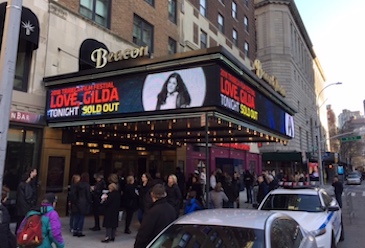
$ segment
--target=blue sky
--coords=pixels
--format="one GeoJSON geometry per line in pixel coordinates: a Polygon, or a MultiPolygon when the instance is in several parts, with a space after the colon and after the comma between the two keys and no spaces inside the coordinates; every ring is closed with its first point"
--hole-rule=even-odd
{"type": "Polygon", "coordinates": [[[363,100],[365,99],[365,30],[364,26],[365,22],[365,0],[294,0],[313,45],[316,54],[323,68],[326,79],[325,85],[336,82],[342,82],[342,85],[331,86],[325,89],[323,94],[327,100],[325,105],[331,104],[337,116],[345,109],[352,111],[359,111],[364,114],[363,100]]]}

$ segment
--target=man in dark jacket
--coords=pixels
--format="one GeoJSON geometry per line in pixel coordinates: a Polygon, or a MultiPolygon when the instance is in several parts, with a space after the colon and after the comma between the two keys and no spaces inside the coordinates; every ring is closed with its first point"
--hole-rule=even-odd
{"type": "Polygon", "coordinates": [[[254,179],[253,175],[251,174],[249,170],[245,170],[244,177],[244,182],[246,190],[247,200],[245,203],[253,203],[252,194],[254,179]]]}
{"type": "Polygon", "coordinates": [[[168,225],[175,220],[175,210],[166,200],[166,193],[165,188],[162,184],[157,184],[152,187],[151,195],[153,202],[151,207],[145,214],[138,232],[134,246],[134,248],[145,248],[154,237],[160,232],[168,225]]]}
{"type": "Polygon", "coordinates": [[[334,188],[335,193],[335,197],[340,207],[342,208],[342,197],[343,189],[343,185],[339,180],[338,176],[336,175],[333,179],[333,181],[332,185],[334,188]]]}
{"type": "Polygon", "coordinates": [[[16,208],[17,216],[16,231],[17,231],[20,224],[21,223],[25,216],[31,209],[33,207],[36,205],[36,190],[35,179],[37,175],[37,169],[30,169],[29,171],[22,175],[21,181],[18,186],[17,190],[16,201],[16,208]]]}
{"type": "Polygon", "coordinates": [[[268,186],[265,180],[263,175],[259,175],[257,181],[258,179],[258,186],[257,201],[258,206],[262,201],[268,192],[268,186]]]}

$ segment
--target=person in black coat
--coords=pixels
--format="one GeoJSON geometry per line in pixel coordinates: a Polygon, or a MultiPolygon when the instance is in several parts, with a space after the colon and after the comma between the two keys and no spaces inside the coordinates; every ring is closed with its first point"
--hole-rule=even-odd
{"type": "Polygon", "coordinates": [[[141,225],[138,231],[135,242],[134,248],[145,248],[153,238],[157,236],[165,227],[175,220],[176,216],[175,209],[167,202],[166,197],[166,193],[165,188],[162,184],[157,184],[153,186],[151,191],[151,195],[153,203],[150,209],[146,212],[141,225]]]}
{"type": "Polygon", "coordinates": [[[77,201],[76,197],[76,187],[79,182],[80,182],[81,178],[82,177],[78,174],[75,174],[72,176],[70,188],[68,194],[68,203],[70,211],[69,216],[70,217],[69,222],[70,232],[73,233],[74,223],[75,218],[75,214],[77,214],[78,210],[76,205],[77,201]]]}
{"type": "Polygon", "coordinates": [[[197,199],[202,206],[203,204],[203,186],[200,182],[199,177],[197,175],[193,175],[191,179],[191,184],[189,188],[188,189],[188,193],[192,191],[195,191],[196,197],[196,201],[197,199]]]}
{"type": "Polygon", "coordinates": [[[101,199],[102,191],[106,189],[106,184],[104,180],[104,176],[102,174],[98,173],[94,175],[94,177],[96,181],[95,185],[91,187],[92,195],[92,206],[94,218],[94,226],[89,230],[95,231],[99,231],[100,229],[100,224],[101,204],[101,199]]]}
{"type": "Polygon", "coordinates": [[[167,197],[166,198],[168,203],[169,203],[174,207],[175,211],[176,214],[175,219],[177,219],[180,213],[180,205],[182,201],[182,194],[179,187],[178,186],[177,177],[173,174],[171,174],[168,178],[168,180],[166,188],[167,197]]]}
{"type": "Polygon", "coordinates": [[[16,226],[16,231],[17,231],[20,224],[26,215],[31,209],[33,207],[36,205],[36,184],[35,179],[37,175],[37,169],[32,168],[22,176],[21,181],[17,187],[16,204],[17,221],[16,226]]]}
{"type": "Polygon", "coordinates": [[[0,248],[15,248],[17,247],[16,243],[16,239],[15,235],[11,232],[10,227],[10,215],[8,211],[8,210],[4,204],[6,204],[8,196],[10,190],[6,187],[3,186],[2,191],[2,195],[0,205],[0,238],[1,242],[0,244],[0,248]]]}
{"type": "Polygon", "coordinates": [[[91,209],[92,202],[90,189],[89,178],[89,174],[85,172],[81,174],[81,178],[79,183],[75,184],[75,187],[73,192],[71,192],[71,197],[73,200],[72,204],[73,206],[74,219],[73,236],[81,237],[86,236],[83,234],[83,230],[85,215],[89,214],[91,209]]]}
{"type": "Polygon", "coordinates": [[[234,208],[234,202],[236,202],[239,196],[239,193],[236,185],[232,181],[232,177],[228,175],[227,175],[225,179],[225,181],[222,185],[224,191],[228,198],[228,201],[223,203],[223,207],[226,208],[234,208]]]}
{"type": "Polygon", "coordinates": [[[257,177],[258,182],[258,186],[257,201],[258,206],[262,201],[268,192],[268,186],[265,180],[263,175],[261,175],[257,177]]]}
{"type": "Polygon", "coordinates": [[[121,194],[118,190],[118,185],[114,183],[110,183],[108,186],[109,193],[107,194],[103,194],[102,197],[102,204],[104,208],[104,216],[103,225],[106,229],[106,234],[105,239],[100,242],[107,243],[115,240],[116,229],[118,226],[118,219],[120,203],[121,194]]]}
{"type": "Polygon", "coordinates": [[[152,200],[150,195],[150,191],[152,187],[154,184],[153,179],[149,173],[143,173],[141,177],[141,184],[138,191],[139,197],[139,202],[138,219],[141,224],[143,218],[144,212],[148,210],[152,204],[152,200]]]}
{"type": "Polygon", "coordinates": [[[245,170],[244,177],[244,182],[246,190],[247,201],[244,203],[253,203],[253,199],[252,193],[254,181],[254,177],[253,176],[250,172],[249,170],[245,170]]]}
{"type": "Polygon", "coordinates": [[[127,235],[131,233],[130,227],[129,229],[133,216],[134,212],[137,210],[138,206],[138,196],[136,193],[137,188],[136,187],[133,176],[128,176],[127,179],[127,183],[125,186],[124,194],[125,204],[126,217],[125,220],[125,231],[124,231],[127,235]]]}
{"type": "Polygon", "coordinates": [[[334,176],[332,185],[334,188],[335,193],[335,197],[341,209],[342,207],[342,201],[343,185],[341,181],[340,183],[338,176],[336,176],[338,175],[334,176]]]}

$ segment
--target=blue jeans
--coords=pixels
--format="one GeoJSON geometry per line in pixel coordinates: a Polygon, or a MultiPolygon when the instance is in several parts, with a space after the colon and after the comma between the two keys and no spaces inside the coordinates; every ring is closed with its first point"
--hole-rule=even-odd
{"type": "Polygon", "coordinates": [[[141,223],[143,218],[144,211],[141,209],[139,209],[138,212],[138,219],[139,223],[141,223]]]}
{"type": "Polygon", "coordinates": [[[83,214],[77,213],[76,213],[74,217],[74,221],[73,226],[74,232],[78,233],[82,233],[84,224],[84,220],[85,216],[83,214]]]}

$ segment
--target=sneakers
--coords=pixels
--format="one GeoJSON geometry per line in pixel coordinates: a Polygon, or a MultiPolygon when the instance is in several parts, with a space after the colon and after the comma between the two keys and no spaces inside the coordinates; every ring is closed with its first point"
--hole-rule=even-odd
{"type": "Polygon", "coordinates": [[[132,234],[131,233],[130,229],[126,229],[124,233],[128,234],[132,234]]]}

